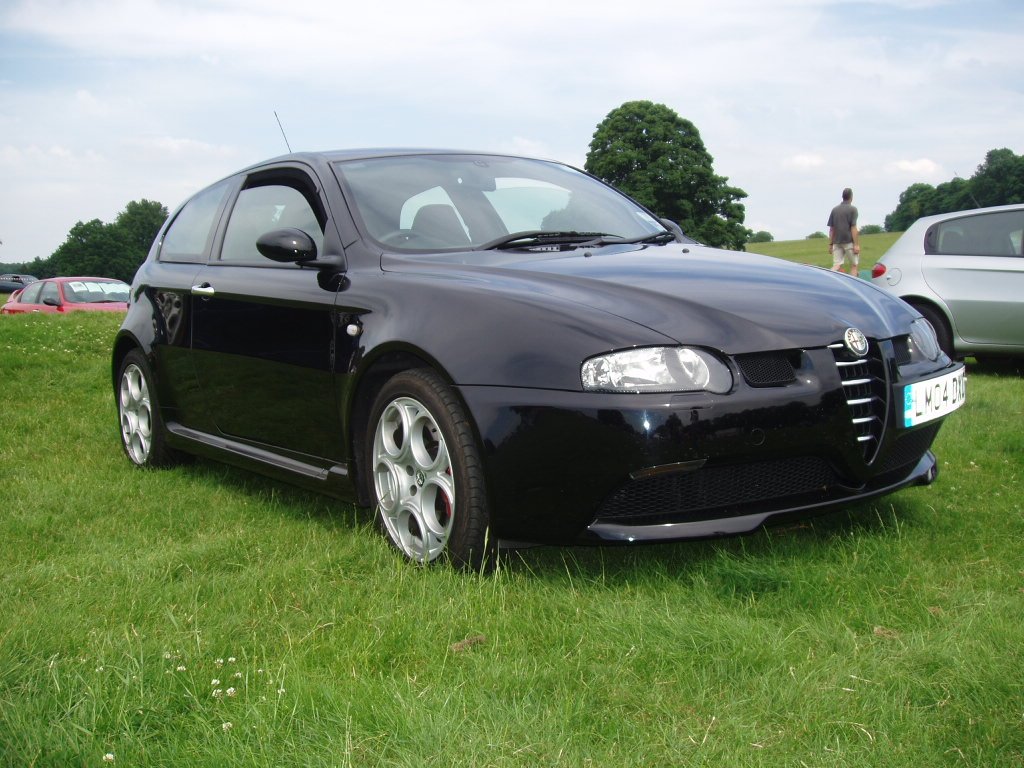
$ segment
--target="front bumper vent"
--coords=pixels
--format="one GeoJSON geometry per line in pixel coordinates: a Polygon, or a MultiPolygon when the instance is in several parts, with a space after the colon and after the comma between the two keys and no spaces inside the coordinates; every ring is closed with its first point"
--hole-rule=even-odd
{"type": "MultiPolygon", "coordinates": [[[[793,353],[779,352],[768,352],[738,355],[734,358],[744,378],[749,385],[756,388],[773,387],[781,387],[793,383],[796,379],[793,357],[793,353]]],[[[797,360],[799,360],[799,352],[796,352],[797,360]]]]}
{"type": "Polygon", "coordinates": [[[793,458],[705,468],[695,472],[662,476],[630,482],[621,487],[606,500],[597,517],[601,521],[627,522],[631,524],[697,521],[713,517],[745,514],[751,506],[773,500],[815,497],[825,494],[838,480],[830,465],[821,457],[797,457],[793,458]]]}

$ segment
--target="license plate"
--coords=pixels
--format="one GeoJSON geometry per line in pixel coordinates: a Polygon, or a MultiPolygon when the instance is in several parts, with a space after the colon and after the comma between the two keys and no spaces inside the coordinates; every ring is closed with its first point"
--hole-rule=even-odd
{"type": "Polygon", "coordinates": [[[942,417],[961,407],[965,401],[966,391],[965,368],[942,376],[908,385],[904,389],[904,427],[910,427],[942,417]]]}

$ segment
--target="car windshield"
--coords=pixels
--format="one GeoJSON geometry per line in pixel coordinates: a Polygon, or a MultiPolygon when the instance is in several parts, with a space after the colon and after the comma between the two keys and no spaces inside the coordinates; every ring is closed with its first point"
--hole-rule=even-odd
{"type": "Polygon", "coordinates": [[[64,299],[70,303],[98,303],[127,302],[130,289],[128,285],[122,282],[77,280],[64,283],[64,299]]]}
{"type": "Polygon", "coordinates": [[[636,240],[663,235],[666,229],[648,212],[619,193],[579,171],[558,163],[502,156],[430,154],[385,157],[335,162],[335,167],[369,236],[389,249],[408,251],[470,249],[584,243],[599,239],[603,241],[636,240]]]}

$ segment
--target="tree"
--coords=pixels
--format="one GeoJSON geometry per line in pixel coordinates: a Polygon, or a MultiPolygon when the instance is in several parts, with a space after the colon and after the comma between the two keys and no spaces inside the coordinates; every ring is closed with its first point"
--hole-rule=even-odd
{"type": "Polygon", "coordinates": [[[807,235],[805,239],[823,239],[827,237],[825,233],[821,231],[817,231],[807,235]]]}
{"type": "Polygon", "coordinates": [[[896,209],[885,217],[884,224],[886,231],[904,231],[918,218],[923,215],[925,210],[931,210],[931,198],[934,193],[934,186],[924,183],[914,183],[901,193],[896,209]]]}
{"type": "Polygon", "coordinates": [[[688,235],[709,245],[742,250],[751,233],[744,225],[745,207],[738,201],[746,197],[745,192],[728,184],[728,179],[714,174],[713,159],[706,149],[695,126],[666,106],[648,101],[631,101],[614,110],[596,127],[584,167],[587,171],[617,187],[660,216],[675,220],[688,235]]]}
{"type": "Polygon", "coordinates": [[[133,253],[137,258],[135,269],[139,266],[145,258],[160,228],[168,216],[168,210],[163,204],[145,199],[131,201],[117,217],[114,223],[116,227],[120,229],[133,253]]]}
{"type": "Polygon", "coordinates": [[[78,275],[115,278],[130,282],[138,268],[145,259],[152,243],[168,214],[166,207],[155,201],[143,200],[129,202],[113,223],[108,224],[96,219],[86,222],[77,222],[69,232],[65,241],[46,259],[39,258],[21,265],[9,265],[12,270],[43,277],[78,275]]]}
{"type": "Polygon", "coordinates": [[[879,234],[884,231],[882,226],[875,224],[869,224],[862,227],[858,227],[859,235],[868,235],[879,234]]]}
{"type": "Polygon", "coordinates": [[[983,207],[1024,202],[1024,155],[1015,155],[1011,150],[1005,148],[988,151],[984,162],[978,168],[971,180],[971,191],[976,199],[976,205],[983,207]]]}
{"type": "Polygon", "coordinates": [[[773,242],[774,238],[771,233],[763,230],[753,233],[748,242],[755,243],[760,243],[773,242]]]}
{"type": "Polygon", "coordinates": [[[974,208],[1024,202],[1024,156],[1014,154],[1010,149],[991,149],[972,177],[967,180],[956,177],[935,187],[922,183],[914,183],[901,193],[896,209],[885,218],[885,230],[890,231],[903,231],[920,217],[930,215],[974,208]]]}
{"type": "Polygon", "coordinates": [[[50,258],[52,268],[57,275],[75,275],[123,278],[123,263],[128,246],[126,238],[112,225],[105,224],[97,218],[85,223],[80,221],[73,226],[63,244],[59,246],[50,258]]]}

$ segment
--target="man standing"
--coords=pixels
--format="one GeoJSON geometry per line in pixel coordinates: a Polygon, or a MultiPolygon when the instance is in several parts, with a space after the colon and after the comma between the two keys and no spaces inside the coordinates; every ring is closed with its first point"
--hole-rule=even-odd
{"type": "Polygon", "coordinates": [[[857,277],[859,273],[859,256],[860,252],[859,237],[857,226],[858,210],[852,204],[853,190],[847,187],[842,193],[842,202],[833,208],[829,216],[828,222],[830,243],[829,248],[833,261],[832,271],[843,271],[844,262],[848,260],[851,264],[850,273],[857,277]]]}

